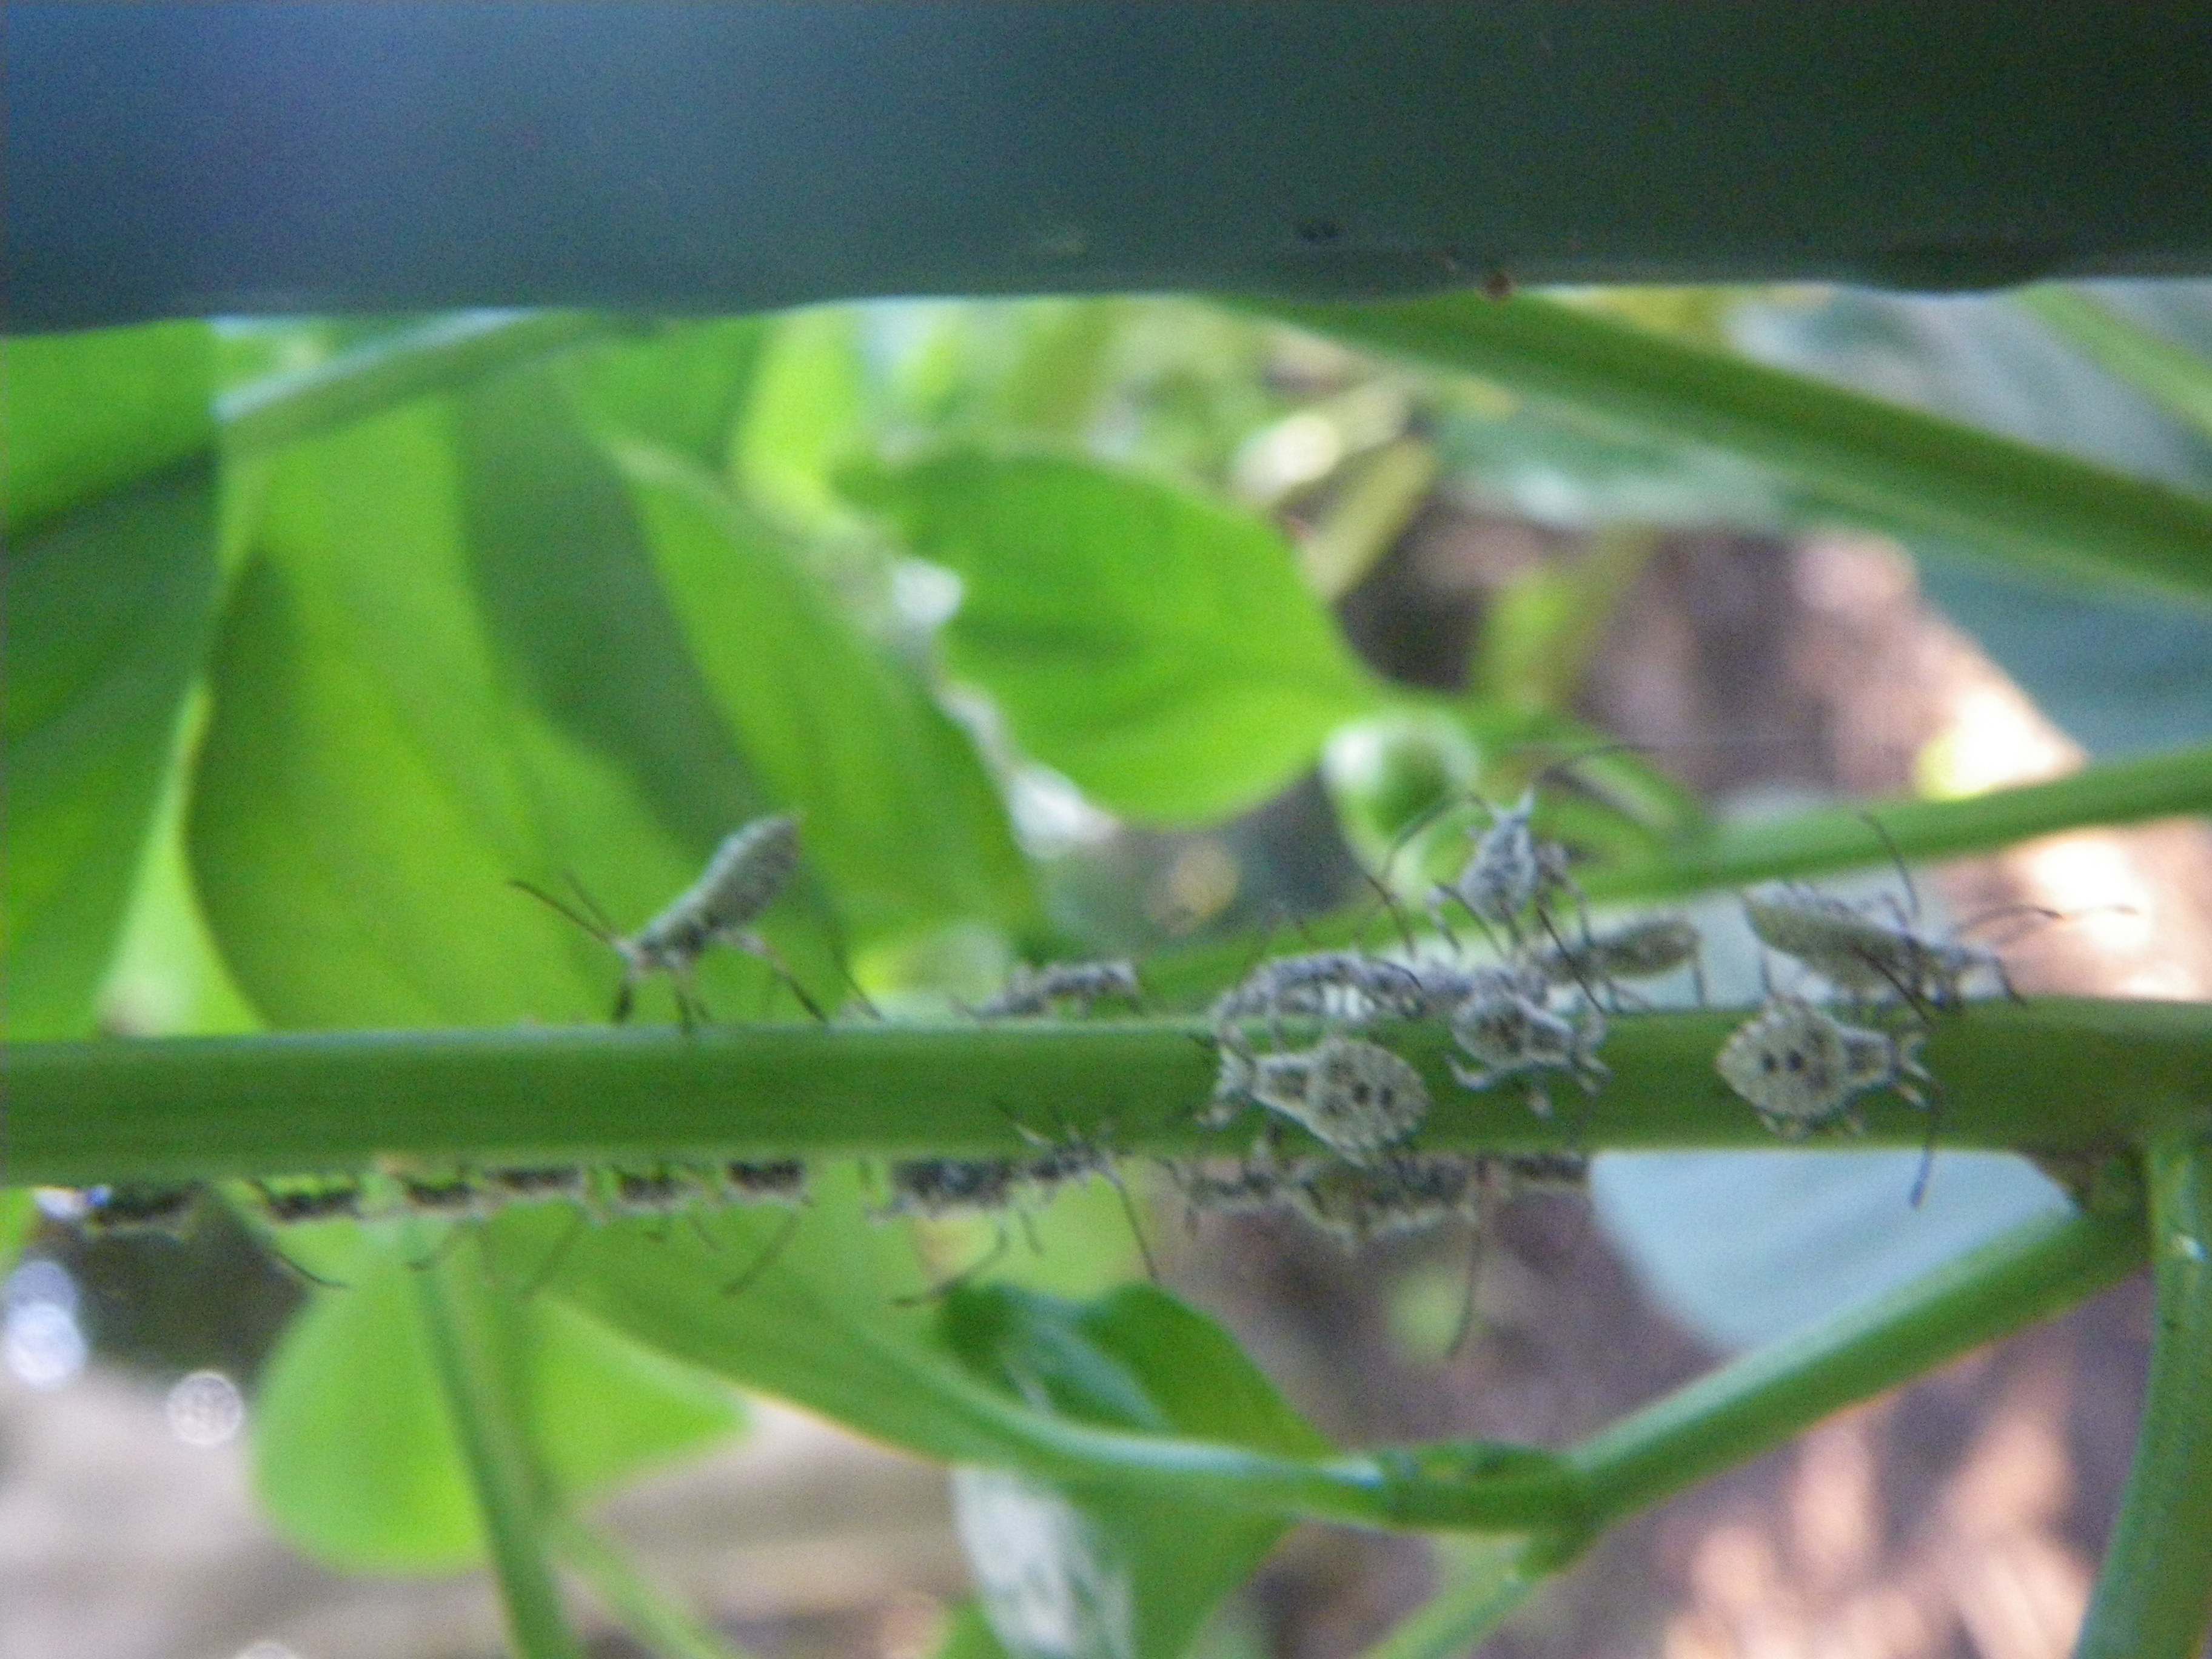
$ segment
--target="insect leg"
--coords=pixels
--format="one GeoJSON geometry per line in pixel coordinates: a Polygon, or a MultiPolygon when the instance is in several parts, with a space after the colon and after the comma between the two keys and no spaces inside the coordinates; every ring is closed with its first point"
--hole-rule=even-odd
{"type": "Polygon", "coordinates": [[[802,1210],[791,1210],[775,1236],[755,1260],[734,1279],[721,1288],[723,1296],[733,1297],[742,1295],[775,1262],[788,1246],[804,1217],[802,1210]]]}

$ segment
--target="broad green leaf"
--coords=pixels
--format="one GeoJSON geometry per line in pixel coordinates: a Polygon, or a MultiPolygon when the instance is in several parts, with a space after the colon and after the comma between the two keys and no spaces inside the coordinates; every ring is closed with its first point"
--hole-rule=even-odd
{"type": "Polygon", "coordinates": [[[853,481],[855,494],[885,512],[916,554],[953,568],[966,586],[962,607],[945,632],[950,665],[993,694],[1027,753],[1061,771],[1109,808],[1144,821],[1189,825],[1220,818],[1263,800],[1311,765],[1334,726],[1378,708],[1381,697],[1300,582],[1290,550],[1273,529],[1229,507],[1169,484],[1074,457],[1037,454],[1003,457],[963,449],[853,481]]]}
{"type": "MultiPolygon", "coordinates": [[[[537,520],[501,496],[529,492],[543,477],[542,453],[524,448],[525,465],[487,441],[478,413],[433,399],[286,450],[270,460],[251,564],[239,577],[215,665],[213,708],[190,820],[193,863],[210,924],[241,987],[273,1024],[293,1026],[495,1023],[601,1017],[619,966],[607,948],[509,886],[518,878],[556,885],[573,870],[623,927],[636,927],[689,884],[741,806],[736,758],[706,738],[700,774],[664,812],[638,780],[680,775],[699,730],[672,720],[659,751],[627,740],[652,717],[671,675],[580,692],[546,709],[526,694],[560,663],[501,648],[534,626],[514,546],[537,520]]],[[[702,975],[710,1005],[753,1012],[773,988],[763,967],[726,951],[702,975]]],[[[544,601],[557,623],[582,607],[594,546],[581,539],[550,550],[544,601]]],[[[635,586],[611,589],[599,639],[632,644],[658,613],[635,586]]],[[[779,934],[805,920],[783,905],[768,924],[779,934]]],[[[612,665],[571,665],[617,681],[612,665]]],[[[667,706],[683,714],[681,672],[667,706]]],[[[621,496],[599,500],[620,524],[621,496]]]]}
{"type": "Polygon", "coordinates": [[[741,507],[716,481],[667,452],[626,446],[621,455],[672,605],[726,723],[775,799],[802,812],[807,843],[854,931],[863,939],[969,916],[1019,921],[1034,909],[1025,867],[1014,847],[1001,804],[967,738],[936,705],[916,674],[867,641],[780,533],[741,507]]]}
{"type": "Polygon", "coordinates": [[[765,344],[775,323],[769,317],[750,316],[695,322],[664,323],[645,340],[610,341],[568,355],[560,369],[572,397],[587,419],[629,437],[674,451],[711,470],[720,470],[747,405],[765,344]]]}
{"type": "MultiPolygon", "coordinates": [[[[483,1549],[479,1517],[425,1340],[411,1278],[420,1269],[392,1240],[356,1234],[352,1243],[316,1251],[317,1269],[337,1275],[345,1288],[319,1291],[284,1334],[264,1375],[256,1410],[256,1477],[270,1516],[293,1542],[321,1559],[353,1571],[440,1571],[469,1565],[483,1549]]],[[[523,1326],[533,1443],[555,1490],[576,1498],[727,1433],[743,1421],[740,1406],[724,1387],[629,1341],[577,1310],[539,1299],[530,1302],[523,1326]]],[[[477,1243],[463,1237],[452,1247],[473,1251],[477,1243]]]]}
{"type": "Polygon", "coordinates": [[[0,976],[4,976],[7,1035],[16,1040],[83,1036],[93,1028],[94,995],[112,957],[179,728],[181,708],[208,644],[219,590],[214,476],[204,457],[53,519],[12,547],[9,560],[9,635],[4,659],[4,866],[0,976]]]}
{"type": "Polygon", "coordinates": [[[226,447],[234,456],[262,452],[318,437],[430,395],[460,389],[485,375],[624,326],[619,320],[588,313],[561,311],[466,311],[435,317],[416,326],[378,331],[336,356],[307,368],[258,378],[224,394],[218,407],[226,447]]]}
{"type": "Polygon", "coordinates": [[[800,533],[832,528],[848,512],[833,488],[830,476],[860,437],[867,394],[860,340],[860,313],[849,307],[827,307],[793,312],[775,320],[765,341],[743,419],[733,435],[728,455],[728,475],[744,501],[772,523],[800,533]]]}
{"type": "MultiPolygon", "coordinates": [[[[892,1443],[939,1456],[975,1455],[999,1438],[987,1422],[994,1399],[933,1342],[930,1316],[897,1300],[927,1287],[900,1231],[870,1225],[858,1184],[847,1170],[835,1169],[817,1174],[813,1204],[795,1214],[732,1209],[678,1228],[628,1220],[590,1229],[559,1255],[548,1289],[644,1342],[751,1389],[778,1395],[892,1443]]],[[[534,1215],[501,1224],[522,1254],[550,1250],[552,1223],[534,1215]]]]}
{"type": "Polygon", "coordinates": [[[27,1188],[0,1188],[0,1281],[5,1281],[40,1220],[33,1192],[27,1188]]]}
{"type": "MultiPolygon", "coordinates": [[[[210,925],[241,988],[275,1025],[408,1025],[574,1017],[592,1005],[585,945],[505,884],[547,864],[523,746],[531,723],[495,670],[469,586],[459,476],[446,404],[427,402],[288,450],[274,462],[264,502],[257,556],[238,576],[214,662],[212,714],[202,748],[189,830],[195,872],[210,925]]],[[[668,858],[668,891],[689,878],[679,860],[668,858]]]]}
{"type": "Polygon", "coordinates": [[[0,343],[0,499],[9,538],[48,516],[181,463],[212,445],[216,423],[211,404],[215,358],[211,331],[204,322],[181,322],[99,331],[9,337],[0,343]]]}
{"type": "MultiPolygon", "coordinates": [[[[1008,1652],[1029,1659],[1072,1653],[1106,1659],[1173,1659],[1186,1650],[1219,1599],[1243,1580],[1287,1528],[1288,1522],[1154,1494],[1134,1483],[1056,1487],[1002,1471],[963,1469],[955,1482],[960,1527],[993,1628],[1008,1652]]],[[[945,1323],[949,1343],[975,1371],[1041,1410],[1112,1426],[1213,1439],[1296,1455],[1325,1455],[1327,1441],[1293,1413],[1220,1327],[1152,1286],[1138,1285],[1085,1305],[1001,1286],[956,1292],[946,1303],[945,1323]]]]}

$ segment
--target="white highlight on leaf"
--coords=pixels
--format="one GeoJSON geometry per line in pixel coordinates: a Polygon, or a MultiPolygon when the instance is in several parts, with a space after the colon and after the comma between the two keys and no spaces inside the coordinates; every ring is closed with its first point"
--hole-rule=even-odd
{"type": "Polygon", "coordinates": [[[983,1609],[994,1633],[1012,1659],[1134,1659],[1133,1596],[1127,1569],[1115,1557],[1110,1546],[1080,1511],[1057,1493],[1006,1472],[964,1467],[953,1472],[952,1485],[957,1532],[977,1583],[983,1609]]]}

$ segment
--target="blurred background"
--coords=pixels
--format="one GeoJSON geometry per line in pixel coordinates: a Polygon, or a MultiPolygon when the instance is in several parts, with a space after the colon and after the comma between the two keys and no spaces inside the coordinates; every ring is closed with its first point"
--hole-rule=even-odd
{"type": "MultiPolygon", "coordinates": [[[[819,459],[960,433],[1054,438],[1179,476],[1274,518],[1359,654],[1383,676],[1583,721],[1626,741],[1724,815],[1771,814],[1830,798],[1974,793],[2212,734],[2212,624],[2155,605],[2038,585],[1959,548],[1846,532],[1728,455],[1656,445],[1475,381],[1425,374],[1188,301],[1113,300],[823,307],[763,325],[762,377],[783,376],[819,459]]],[[[1747,1349],[1925,1268],[2060,1198],[2025,1161],[1940,1152],[1928,1203],[1910,1206],[1917,1154],[1775,1153],[1601,1158],[1591,1198],[1529,1197],[1504,1205],[1478,1239],[1454,1231],[1348,1253],[1286,1218],[1186,1218],[1164,1188],[1139,1184],[1165,1282],[1233,1328],[1298,1407],[1347,1443],[1471,1433],[1560,1444],[1747,1349]]],[[[1482,1650],[1498,1659],[2056,1659],[2069,1649],[2128,1462],[2149,1334],[2148,1285],[2136,1281],[1625,1525],[1482,1650]]],[[[0,1659],[457,1659],[500,1651],[498,1613],[485,1582],[342,1577],[292,1553],[256,1516],[249,1454],[256,1375],[302,1288],[244,1229],[213,1212],[186,1240],[86,1240],[50,1221],[7,1282],[0,1425],[0,1659]]],[[[943,1641],[966,1583],[942,1471],[859,1443],[805,1415],[757,1401],[743,1437],[611,1499],[603,1516],[667,1585],[762,1659],[924,1659],[943,1641]]],[[[1922,299],[1828,289],[1590,292],[1576,302],[2203,491],[2212,490],[2212,434],[2124,374],[2075,304],[2173,355],[2212,357],[2212,284],[2103,284],[2014,297],[1922,299]]],[[[1351,732],[1310,777],[1233,823],[1174,835],[1129,828],[1007,745],[989,708],[956,686],[947,695],[985,741],[1066,939],[1137,957],[1359,899],[1358,842],[1390,755],[1408,744],[1472,779],[1484,758],[1454,732],[1351,732]]],[[[2021,991],[2200,1000],[2212,995],[2212,836],[2199,822],[2069,835],[1919,874],[1925,915],[1966,920],[2023,902],[2088,915],[2022,936],[2007,956],[2021,991]]],[[[1334,1659],[1362,1651],[1454,1568],[1451,1545],[1306,1528],[1224,1612],[1207,1639],[1208,1659],[1334,1659]]],[[[851,596],[922,638],[958,604],[957,579],[908,560],[884,568],[823,483],[828,465],[750,479],[756,498],[808,527],[851,596]]],[[[1102,1193],[1063,1200],[1006,1273],[1073,1295],[1139,1271],[1120,1210],[1102,1193]]],[[[115,1031],[170,1030],[222,992],[151,946],[126,953],[103,1004],[115,1031]]],[[[279,323],[232,329],[240,381],[374,333],[374,325],[279,323]]],[[[873,965],[874,982],[970,995],[1005,970],[1003,945],[948,938],[933,963],[873,965]]],[[[1704,905],[1713,1000],[1756,1000],[1757,965],[1724,897],[1704,905]]],[[[919,1247],[957,1266],[979,1236],[947,1227],[919,1247]]],[[[639,1651],[609,1632],[595,1654],[639,1651]]]]}

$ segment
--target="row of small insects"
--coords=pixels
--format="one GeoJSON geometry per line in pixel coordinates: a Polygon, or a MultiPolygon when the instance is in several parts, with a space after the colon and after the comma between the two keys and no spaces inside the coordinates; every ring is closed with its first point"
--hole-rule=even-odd
{"type": "MultiPolygon", "coordinates": [[[[1458,1216],[1473,1218],[1504,1193],[1582,1182],[1587,1160],[1571,1154],[1502,1157],[1417,1152],[1408,1145],[1433,1105],[1422,1075],[1366,1031],[1433,1020],[1449,1030],[1452,1076],[1472,1091],[1517,1083],[1535,1114],[1551,1115],[1550,1082],[1563,1077],[1593,1094],[1609,1073],[1599,1055],[1610,1012],[1643,1000],[1632,987],[1686,969],[1702,983],[1700,932],[1686,916],[1665,913],[1597,931],[1571,877],[1567,849],[1534,833],[1534,790],[1469,830],[1470,850],[1458,877],[1427,895],[1431,921],[1454,948],[1449,959],[1333,949],[1265,959],[1212,1005],[1210,1024],[1219,1072],[1200,1124],[1225,1129],[1247,1106],[1263,1109],[1267,1127],[1245,1154],[1171,1163],[1170,1174],[1193,1208],[1229,1212],[1288,1207],[1349,1242],[1458,1216]],[[1492,946],[1488,960],[1467,966],[1453,929],[1471,922],[1492,946]],[[1285,1021],[1320,1028],[1318,1041],[1285,1047],[1285,1021]],[[1303,1129],[1313,1146],[1286,1152],[1284,1127],[1303,1129]]],[[[1795,1139],[1830,1123],[1854,1124],[1858,1097],[1883,1088],[1925,1107],[1918,1048],[1932,1013],[1958,1008],[1978,975],[2010,990],[1992,951],[1924,933],[1902,906],[1856,903],[1788,884],[1746,895],[1744,913],[1757,939],[1827,991],[1829,1007],[1801,993],[1772,993],[1719,1050],[1717,1072],[1775,1133],[1795,1139]]],[[[482,1218],[512,1203],[566,1200],[599,1216],[665,1215],[713,1203],[799,1205],[806,1196],[805,1167],[783,1160],[614,1167],[416,1167],[245,1183],[244,1195],[267,1220],[281,1224],[405,1213],[459,1220],[482,1218]]],[[[620,934],[580,889],[580,909],[518,883],[609,945],[625,966],[613,1018],[627,1019],[640,981],[667,975],[686,1030],[705,1015],[692,977],[700,957],[723,942],[783,966],[752,928],[798,868],[798,823],[779,816],[750,823],[725,840],[699,881],[634,935],[620,934]]],[[[1050,1141],[1024,1129],[1031,1148],[1016,1158],[909,1160],[891,1164],[884,1217],[1029,1210],[1073,1182],[1118,1180],[1111,1150],[1093,1138],[1050,1141]]],[[[998,995],[970,1012],[983,1020],[1086,1014],[1109,999],[1141,1006],[1140,985],[1126,961],[1021,968],[998,995]]],[[[86,1189],[75,1210],[94,1231],[176,1231],[189,1217],[201,1188],[144,1183],[86,1189]]]]}

